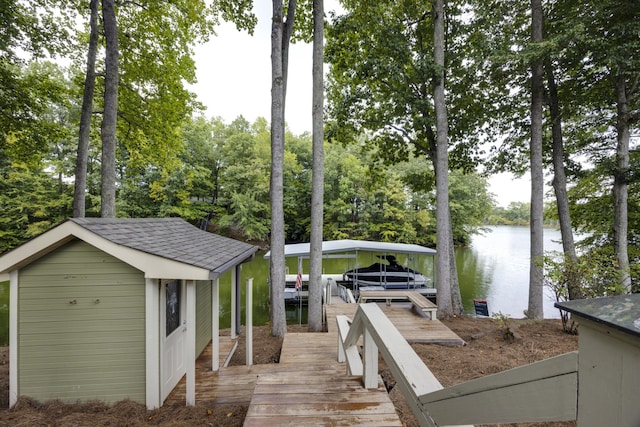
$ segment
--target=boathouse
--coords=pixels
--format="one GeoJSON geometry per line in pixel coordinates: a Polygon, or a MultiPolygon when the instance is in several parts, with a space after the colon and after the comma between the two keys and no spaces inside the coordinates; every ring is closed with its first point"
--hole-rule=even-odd
{"type": "MultiPolygon", "coordinates": [[[[218,368],[218,277],[231,270],[233,292],[232,317],[239,319],[239,270],[241,264],[253,258],[257,247],[203,231],[178,218],[135,219],[75,218],[70,219],[0,256],[0,280],[10,280],[10,407],[15,404],[19,396],[28,396],[39,401],[58,399],[65,402],[98,400],[111,403],[127,398],[153,408],[159,407],[180,379],[186,375],[186,404],[195,404],[195,360],[209,342],[213,341],[213,370],[218,368]]],[[[239,325],[232,318],[232,330],[239,325]]]]}

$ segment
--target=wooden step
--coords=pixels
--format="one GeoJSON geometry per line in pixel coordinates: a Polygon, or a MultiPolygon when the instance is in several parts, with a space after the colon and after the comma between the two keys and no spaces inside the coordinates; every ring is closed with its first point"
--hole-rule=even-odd
{"type": "Polygon", "coordinates": [[[244,426],[301,425],[333,425],[402,426],[397,414],[381,380],[377,389],[364,389],[361,377],[347,376],[341,372],[318,371],[314,373],[309,371],[298,371],[292,365],[290,371],[272,375],[261,376],[256,383],[252,400],[245,419],[244,426]]]}

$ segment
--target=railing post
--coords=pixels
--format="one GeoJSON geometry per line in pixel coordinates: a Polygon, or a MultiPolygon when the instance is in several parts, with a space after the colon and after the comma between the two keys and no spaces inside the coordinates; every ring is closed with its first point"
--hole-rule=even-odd
{"type": "Polygon", "coordinates": [[[342,332],[340,328],[340,325],[338,325],[338,332],[337,336],[338,342],[338,354],[337,361],[340,363],[344,363],[346,359],[343,343],[344,336],[343,338],[342,332]]]}
{"type": "Polygon", "coordinates": [[[364,387],[370,389],[378,387],[378,348],[373,337],[369,331],[369,326],[368,324],[364,331],[363,338],[363,377],[364,387]]]}

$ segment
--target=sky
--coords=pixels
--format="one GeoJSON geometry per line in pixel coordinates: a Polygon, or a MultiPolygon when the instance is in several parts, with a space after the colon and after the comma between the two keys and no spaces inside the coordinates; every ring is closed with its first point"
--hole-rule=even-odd
{"type": "MultiPolygon", "coordinates": [[[[270,121],[271,60],[270,62],[271,2],[264,0],[259,0],[254,3],[254,11],[258,17],[258,23],[253,37],[236,29],[234,24],[222,22],[216,29],[217,36],[213,36],[208,43],[195,47],[195,54],[198,82],[190,88],[206,107],[205,116],[210,117],[221,117],[227,124],[241,115],[251,123],[260,116],[270,121]]],[[[295,134],[311,132],[312,51],[310,44],[292,44],[290,48],[289,71],[285,117],[288,128],[295,134]]],[[[530,202],[530,180],[528,176],[517,179],[510,173],[497,174],[489,180],[491,192],[495,194],[498,205],[505,207],[512,201],[530,202]]],[[[325,13],[339,8],[337,0],[325,0],[325,13]]]]}
{"type": "MultiPolygon", "coordinates": [[[[238,32],[233,24],[223,23],[216,29],[217,35],[206,44],[195,47],[198,83],[192,89],[207,108],[205,115],[209,117],[220,116],[228,123],[241,115],[252,123],[257,117],[263,117],[270,121],[271,60],[270,62],[271,2],[260,0],[255,2],[254,10],[258,17],[258,24],[253,37],[244,32],[238,32]]],[[[289,71],[285,117],[289,129],[295,134],[311,131],[312,50],[310,44],[292,44],[290,48],[289,71]]],[[[331,10],[328,5],[324,7],[326,11],[331,10]]]]}

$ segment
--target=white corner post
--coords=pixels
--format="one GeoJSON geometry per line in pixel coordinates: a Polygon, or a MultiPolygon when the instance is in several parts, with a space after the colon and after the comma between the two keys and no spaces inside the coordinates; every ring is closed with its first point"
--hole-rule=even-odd
{"type": "Polygon", "coordinates": [[[189,406],[195,406],[196,401],[195,396],[195,365],[196,353],[195,349],[196,339],[196,283],[193,279],[185,281],[186,287],[186,339],[185,345],[186,349],[185,353],[186,369],[186,404],[189,406]]]}
{"type": "Polygon", "coordinates": [[[236,288],[237,272],[234,267],[231,271],[231,310],[230,331],[230,335],[231,339],[235,339],[237,336],[238,326],[236,320],[236,302],[240,295],[237,295],[236,288]]]}
{"type": "Polygon", "coordinates": [[[9,320],[9,407],[13,407],[16,403],[19,395],[18,382],[18,270],[10,271],[10,293],[9,297],[10,301],[9,320]]]}
{"type": "Polygon", "coordinates": [[[253,308],[252,295],[253,278],[248,278],[246,281],[246,305],[245,309],[246,321],[246,338],[245,336],[246,344],[246,365],[249,366],[253,365],[253,341],[252,343],[253,336],[252,329],[253,325],[252,306],[253,308]]]}
{"type": "Polygon", "coordinates": [[[160,288],[158,279],[145,278],[145,310],[146,314],[145,335],[146,365],[146,403],[147,409],[153,409],[158,408],[162,405],[161,398],[160,357],[160,288]]]}
{"type": "Polygon", "coordinates": [[[211,299],[212,297],[211,304],[212,342],[212,371],[219,371],[219,366],[220,338],[219,333],[220,329],[219,318],[219,279],[217,278],[211,282],[212,286],[211,299]]]}

